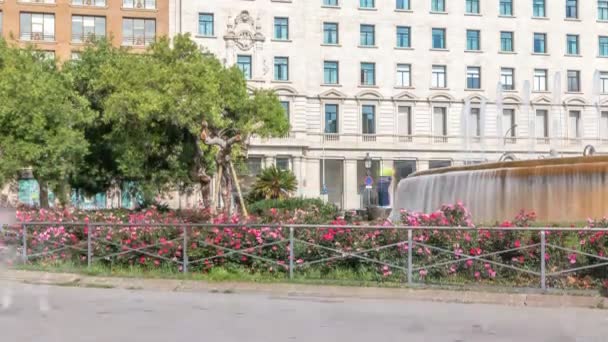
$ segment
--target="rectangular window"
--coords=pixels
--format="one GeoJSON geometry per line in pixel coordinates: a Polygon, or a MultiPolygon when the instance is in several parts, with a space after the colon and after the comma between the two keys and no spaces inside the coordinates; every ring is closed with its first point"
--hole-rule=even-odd
{"type": "Polygon", "coordinates": [[[577,19],[578,17],[578,0],[566,0],[566,18],[570,18],[577,19]]]}
{"type": "Polygon", "coordinates": [[[481,68],[479,67],[467,67],[467,89],[480,89],[481,87],[481,68]]]}
{"type": "Polygon", "coordinates": [[[515,119],[515,110],[513,109],[503,109],[502,124],[502,136],[507,136],[507,135],[513,138],[516,136],[515,119]]]}
{"type": "Polygon", "coordinates": [[[324,23],[323,27],[324,33],[323,43],[325,44],[329,44],[334,45],[339,43],[338,24],[336,23],[324,23]]]}
{"type": "Polygon", "coordinates": [[[284,110],[286,117],[289,123],[290,117],[290,102],[288,101],[281,101],[280,103],[284,110]]]}
{"type": "Polygon", "coordinates": [[[571,138],[580,138],[580,121],[581,113],[580,111],[576,111],[572,110],[574,111],[569,111],[569,119],[568,132],[568,136],[571,138]]]}
{"type": "Polygon", "coordinates": [[[480,112],[480,108],[478,108],[472,107],[474,108],[470,108],[470,121],[469,119],[470,124],[469,131],[473,136],[477,137],[481,136],[480,112]]]}
{"type": "Polygon", "coordinates": [[[32,13],[27,13],[25,12],[20,14],[20,40],[29,41],[55,41],[55,18],[54,14],[32,13]]]}
{"type": "Polygon", "coordinates": [[[547,91],[548,87],[548,81],[547,77],[548,71],[545,69],[535,69],[534,72],[534,82],[533,87],[534,91],[547,91]]]}
{"type": "Polygon", "coordinates": [[[106,17],[80,16],[72,16],[72,42],[79,43],[98,38],[104,38],[106,35],[106,17]]]}
{"type": "Polygon", "coordinates": [[[375,123],[375,109],[376,109],[374,105],[362,105],[362,134],[376,134],[375,123]]]}
{"type": "Polygon", "coordinates": [[[501,83],[504,90],[514,90],[514,69],[512,68],[501,68],[501,83]]]}
{"type": "Polygon", "coordinates": [[[410,10],[410,0],[396,0],[396,9],[401,10],[410,10]]]}
{"type": "Polygon", "coordinates": [[[397,134],[401,137],[408,136],[412,136],[412,124],[411,111],[411,107],[407,106],[398,106],[397,121],[397,134]]]}
{"type": "Polygon", "coordinates": [[[76,61],[81,59],[81,52],[79,51],[72,51],[71,54],[71,60],[75,60],[76,61]]]}
{"type": "Polygon", "coordinates": [[[536,137],[539,138],[547,138],[548,136],[548,111],[546,110],[536,110],[536,120],[535,125],[536,137]]]}
{"type": "Polygon", "coordinates": [[[581,90],[580,75],[580,71],[570,70],[567,71],[567,76],[568,92],[580,92],[581,90]]]}
{"type": "Polygon", "coordinates": [[[275,17],[274,20],[274,39],[279,40],[288,40],[289,38],[289,20],[288,18],[280,17],[275,17]]]}
{"type": "Polygon", "coordinates": [[[369,86],[373,86],[376,84],[375,73],[375,63],[370,63],[364,62],[362,63],[361,64],[361,75],[360,79],[361,85],[369,86]]]}
{"type": "Polygon", "coordinates": [[[501,16],[513,16],[513,0],[500,0],[499,3],[499,12],[501,16]]]}
{"type": "Polygon", "coordinates": [[[360,8],[375,8],[375,0],[360,0],[360,8]]]}
{"type": "Polygon", "coordinates": [[[144,9],[156,9],[156,0],[123,0],[123,8],[144,9]]]}
{"type": "Polygon", "coordinates": [[[106,5],[106,0],[71,0],[71,4],[75,6],[88,6],[101,7],[105,7],[106,5]]]}
{"type": "Polygon", "coordinates": [[[156,23],[155,19],[123,18],[123,45],[134,46],[146,46],[155,41],[156,35],[156,23]]]}
{"type": "Polygon", "coordinates": [[[598,0],[598,20],[602,20],[603,21],[608,20],[608,0],[598,0]]]}
{"type": "Polygon", "coordinates": [[[411,85],[411,65],[409,64],[397,64],[396,73],[396,85],[399,87],[410,87],[411,85]]]}
{"type": "Polygon", "coordinates": [[[339,62],[335,61],[325,61],[324,64],[324,84],[338,84],[339,82],[339,62]]]}
{"type": "Polygon", "coordinates": [[[579,36],[577,35],[567,35],[567,54],[572,55],[578,55],[580,54],[579,47],[579,36]]]}
{"type": "Polygon", "coordinates": [[[255,176],[261,173],[262,169],[262,158],[260,157],[248,157],[247,160],[247,170],[249,174],[250,175],[255,176]]]}
{"type": "Polygon", "coordinates": [[[445,0],[431,0],[431,11],[436,12],[445,12],[446,9],[445,4],[445,0]]]}
{"type": "Polygon", "coordinates": [[[275,163],[277,168],[281,170],[290,170],[290,159],[287,157],[277,157],[275,163]]]}
{"type": "Polygon", "coordinates": [[[545,1],[547,0],[533,0],[533,16],[536,17],[545,17],[546,15],[546,6],[545,1]]]}
{"type": "Polygon", "coordinates": [[[447,88],[447,83],[446,66],[444,65],[433,65],[432,68],[432,78],[431,87],[436,88],[447,88]]]}
{"type": "Polygon", "coordinates": [[[325,104],[325,134],[338,134],[338,104],[325,104]]]}
{"type": "Polygon", "coordinates": [[[289,64],[288,57],[275,57],[274,60],[274,80],[279,81],[288,81],[289,79],[289,64]]]}
{"type": "Polygon", "coordinates": [[[323,5],[326,6],[338,6],[338,0],[323,0],[323,5]]]}
{"type": "Polygon", "coordinates": [[[514,34],[513,32],[505,31],[501,31],[500,35],[501,43],[501,51],[504,52],[513,52],[514,50],[513,39],[514,41],[514,34]]]}
{"type": "Polygon", "coordinates": [[[599,39],[599,56],[604,57],[608,57],[608,36],[600,36],[599,39]]]}
{"type": "Polygon", "coordinates": [[[432,31],[432,48],[435,49],[445,49],[446,47],[446,31],[445,29],[437,28],[433,28],[432,31]]]}
{"type": "Polygon", "coordinates": [[[252,77],[252,57],[249,55],[238,55],[237,58],[237,66],[241,71],[243,73],[244,77],[246,80],[250,80],[252,77]]]}
{"type": "Polygon", "coordinates": [[[361,25],[360,26],[360,45],[363,46],[374,46],[375,44],[375,26],[373,25],[367,25],[363,24],[361,25]]]}
{"type": "Polygon", "coordinates": [[[603,111],[602,113],[601,111],[600,124],[600,135],[601,139],[606,140],[608,139],[608,111],[603,111]]]}
{"type": "Polygon", "coordinates": [[[210,37],[214,36],[214,15],[210,13],[199,13],[199,35],[210,37]]]}
{"type": "Polygon", "coordinates": [[[533,49],[534,47],[534,53],[547,53],[546,43],[547,37],[548,36],[544,33],[534,33],[534,44],[533,49]]]}
{"type": "Polygon", "coordinates": [[[478,30],[467,30],[466,34],[467,36],[467,50],[472,51],[479,51],[480,49],[480,31],[478,30]]]}
{"type": "Polygon", "coordinates": [[[466,0],[465,5],[465,12],[469,14],[479,14],[480,12],[480,1],[478,0],[466,0]]]}
{"type": "Polygon", "coordinates": [[[608,72],[600,72],[600,90],[602,94],[608,94],[608,72]]]}
{"type": "Polygon", "coordinates": [[[404,48],[408,48],[411,46],[410,43],[410,27],[398,26],[397,29],[397,47],[404,48]]]}
{"type": "MultiPolygon", "coordinates": [[[[447,108],[445,107],[433,107],[433,133],[435,137],[444,137],[447,136],[447,116],[446,118],[447,108]]],[[[445,141],[445,138],[436,139],[434,141],[445,141]]]]}

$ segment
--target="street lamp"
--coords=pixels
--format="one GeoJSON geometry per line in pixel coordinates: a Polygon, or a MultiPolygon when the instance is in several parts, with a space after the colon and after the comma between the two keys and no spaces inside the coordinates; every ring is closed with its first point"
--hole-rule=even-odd
{"type": "Polygon", "coordinates": [[[369,153],[367,153],[365,159],[364,158],[364,163],[367,173],[368,177],[369,175],[370,177],[372,164],[372,160],[369,153]]]}

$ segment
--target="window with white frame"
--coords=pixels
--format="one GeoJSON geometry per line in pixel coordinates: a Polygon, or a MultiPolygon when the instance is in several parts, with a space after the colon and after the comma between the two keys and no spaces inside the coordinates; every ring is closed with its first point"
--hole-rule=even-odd
{"type": "Polygon", "coordinates": [[[535,130],[537,139],[538,138],[547,138],[548,136],[548,110],[541,109],[537,109],[536,112],[535,130]]]}
{"type": "Polygon", "coordinates": [[[156,40],[156,19],[130,18],[123,18],[123,45],[132,46],[147,46],[156,40]]]}
{"type": "Polygon", "coordinates": [[[548,87],[548,73],[547,69],[535,69],[534,71],[534,75],[533,90],[536,91],[547,91],[548,87]]]}
{"type": "Polygon", "coordinates": [[[72,42],[79,43],[87,41],[93,39],[98,39],[106,37],[106,17],[82,16],[72,15],[72,42]]]}
{"type": "Polygon", "coordinates": [[[335,23],[327,22],[323,24],[323,33],[324,33],[323,37],[323,42],[324,44],[333,45],[339,44],[339,38],[338,27],[339,27],[338,23],[335,23]]]}
{"type": "Polygon", "coordinates": [[[215,35],[214,28],[214,14],[210,13],[199,13],[199,35],[207,37],[211,37],[215,35]]]}
{"type": "Polygon", "coordinates": [[[274,60],[274,80],[277,81],[288,81],[289,79],[289,58],[287,57],[275,57],[274,60]]]}
{"type": "Polygon", "coordinates": [[[432,74],[431,87],[434,88],[447,88],[447,77],[446,66],[444,65],[433,65],[432,68],[432,74]]]}
{"type": "Polygon", "coordinates": [[[282,170],[286,170],[284,171],[290,170],[290,158],[288,157],[277,157],[275,160],[275,164],[277,169],[282,170]]]}
{"type": "Polygon", "coordinates": [[[106,0],[72,0],[71,3],[75,6],[88,6],[101,7],[105,7],[106,5],[106,0]]]}
{"type": "Polygon", "coordinates": [[[608,0],[598,0],[598,20],[604,21],[608,20],[608,0]]]}
{"type": "Polygon", "coordinates": [[[361,110],[362,114],[362,134],[376,134],[375,120],[376,114],[376,107],[373,105],[363,105],[361,110]]]}
{"type": "Polygon", "coordinates": [[[569,138],[580,138],[581,135],[580,126],[581,111],[577,110],[573,110],[569,111],[569,117],[568,134],[569,138]]]}
{"type": "Polygon", "coordinates": [[[481,68],[479,67],[467,67],[467,89],[481,89],[481,68]]]}
{"type": "Polygon", "coordinates": [[[338,84],[339,82],[339,62],[337,61],[324,61],[324,84],[338,84]]]}
{"type": "Polygon", "coordinates": [[[55,18],[54,14],[42,13],[34,13],[22,12],[20,15],[20,39],[26,41],[55,41],[55,18]]]}
{"type": "Polygon", "coordinates": [[[289,18],[283,17],[275,17],[274,20],[274,39],[279,40],[288,40],[289,38],[289,18]]]}
{"type": "Polygon", "coordinates": [[[398,106],[397,111],[398,109],[397,118],[397,134],[401,137],[408,137],[412,135],[412,127],[411,106],[398,106]]]}
{"type": "Polygon", "coordinates": [[[362,8],[375,8],[375,0],[360,0],[360,4],[359,7],[362,8]]]}
{"type": "Polygon", "coordinates": [[[325,104],[324,108],[325,112],[325,123],[324,132],[327,134],[337,134],[338,132],[339,108],[337,104],[325,104]]]}
{"type": "Polygon", "coordinates": [[[480,0],[465,0],[465,13],[472,14],[479,14],[480,12],[480,0]]]}
{"type": "Polygon", "coordinates": [[[323,5],[326,6],[338,6],[339,4],[338,0],[323,0],[323,5]]]}
{"type": "Polygon", "coordinates": [[[566,18],[577,19],[578,17],[578,0],[566,0],[566,18]]]}
{"type": "Polygon", "coordinates": [[[123,0],[123,4],[122,6],[123,8],[132,9],[156,9],[156,0],[123,0]]]}
{"type": "Polygon", "coordinates": [[[433,107],[433,134],[436,136],[447,136],[447,107],[433,107]]]}
{"type": "Polygon", "coordinates": [[[364,86],[375,86],[376,84],[375,71],[375,63],[366,62],[362,62],[360,68],[361,68],[360,73],[360,84],[364,86]]]}
{"type": "Polygon", "coordinates": [[[514,71],[515,73],[514,68],[501,68],[501,83],[504,91],[505,90],[514,90],[514,83],[515,85],[514,76],[515,78],[514,71]]]}
{"type": "Polygon", "coordinates": [[[237,58],[237,67],[242,71],[243,75],[246,80],[250,80],[252,77],[252,57],[249,55],[238,55],[237,58]]]}
{"type": "Polygon", "coordinates": [[[410,10],[410,0],[396,0],[396,9],[399,10],[410,10]]]}
{"type": "Polygon", "coordinates": [[[567,73],[567,91],[570,92],[581,92],[580,72],[581,71],[575,70],[568,70],[567,73]]]}
{"type": "Polygon", "coordinates": [[[503,108],[502,123],[502,131],[503,129],[502,135],[504,136],[508,136],[512,138],[516,137],[515,116],[515,110],[510,108],[505,108],[504,110],[503,108]]]}
{"type": "Polygon", "coordinates": [[[470,134],[475,137],[480,137],[481,135],[481,123],[480,121],[481,117],[480,112],[480,108],[476,107],[471,107],[470,110],[469,131],[470,134]]]}
{"type": "Polygon", "coordinates": [[[411,85],[411,65],[409,64],[397,64],[396,73],[396,85],[399,87],[410,87],[411,85]]]}
{"type": "Polygon", "coordinates": [[[545,1],[547,0],[533,0],[533,16],[536,17],[545,17],[546,15],[546,6],[545,1]]]}
{"type": "Polygon", "coordinates": [[[600,90],[602,94],[608,94],[608,73],[607,71],[603,71],[601,72],[600,73],[600,90]]]}

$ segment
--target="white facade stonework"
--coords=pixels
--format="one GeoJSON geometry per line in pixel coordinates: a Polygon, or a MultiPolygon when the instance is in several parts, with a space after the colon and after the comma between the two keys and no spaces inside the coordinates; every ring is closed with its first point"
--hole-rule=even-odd
{"type": "Polygon", "coordinates": [[[368,153],[375,162],[373,168],[394,167],[402,178],[410,166],[416,171],[447,164],[458,165],[466,162],[496,161],[507,151],[520,158],[539,158],[554,149],[563,154],[581,154],[585,145],[593,144],[598,152],[608,151],[608,78],[608,55],[604,57],[600,38],[608,35],[608,21],[602,19],[599,0],[578,0],[576,18],[566,18],[566,0],[545,0],[544,17],[534,17],[533,0],[514,0],[512,16],[500,15],[500,0],[479,0],[479,14],[466,12],[467,0],[445,0],[445,12],[431,12],[432,0],[410,0],[410,9],[396,9],[396,0],[338,0],[338,6],[324,6],[325,0],[174,0],[170,7],[170,34],[189,32],[200,45],[228,65],[236,64],[240,56],[251,57],[250,88],[272,88],[289,107],[291,133],[286,137],[267,140],[253,139],[249,152],[252,162],[266,166],[280,161],[295,171],[299,184],[299,195],[320,197],[324,177],[330,200],[347,209],[359,208],[366,200],[361,189],[364,175],[363,160],[368,153]],[[326,104],[337,104],[337,131],[326,134],[326,104]],[[338,84],[325,84],[324,61],[338,62],[338,84]],[[338,44],[324,44],[324,23],[336,23],[338,27],[338,44]],[[361,63],[375,63],[374,85],[363,85],[361,63]],[[467,67],[480,68],[480,89],[468,89],[467,67]],[[361,25],[374,25],[374,43],[362,46],[361,25]],[[288,76],[277,81],[275,57],[286,57],[288,76]],[[397,27],[409,27],[409,46],[397,47],[397,27]],[[410,65],[410,84],[399,85],[398,65],[410,65]],[[443,29],[445,48],[433,48],[432,28],[443,29]],[[433,84],[432,67],[444,68],[446,84],[433,84]],[[534,33],[546,34],[544,52],[535,52],[534,33]],[[546,85],[539,90],[533,77],[536,69],[546,71],[546,85]],[[288,18],[288,30],[276,33],[275,18],[288,18]],[[506,83],[513,72],[513,89],[501,90],[501,69],[506,83]],[[363,123],[363,111],[374,109],[373,123],[363,123]],[[578,72],[580,88],[575,90],[575,79],[568,80],[568,73],[578,72]],[[479,36],[479,41],[467,44],[468,30],[479,36]],[[578,37],[578,46],[568,46],[568,35],[578,37]],[[360,3],[374,3],[374,8],[360,8],[360,3]],[[445,129],[440,119],[440,111],[445,111],[445,129]],[[501,42],[502,33],[513,38],[501,42]],[[504,114],[514,113],[513,123],[504,114]],[[513,51],[502,51],[511,45],[513,51]]]}

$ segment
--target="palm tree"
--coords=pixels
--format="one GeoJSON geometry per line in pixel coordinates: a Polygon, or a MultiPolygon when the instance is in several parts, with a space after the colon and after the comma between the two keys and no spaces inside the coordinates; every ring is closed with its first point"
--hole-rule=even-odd
{"type": "Polygon", "coordinates": [[[289,198],[297,189],[297,181],[295,176],[290,170],[282,170],[274,166],[272,166],[263,170],[257,177],[252,189],[251,197],[257,200],[268,199],[282,199],[289,198]]]}

